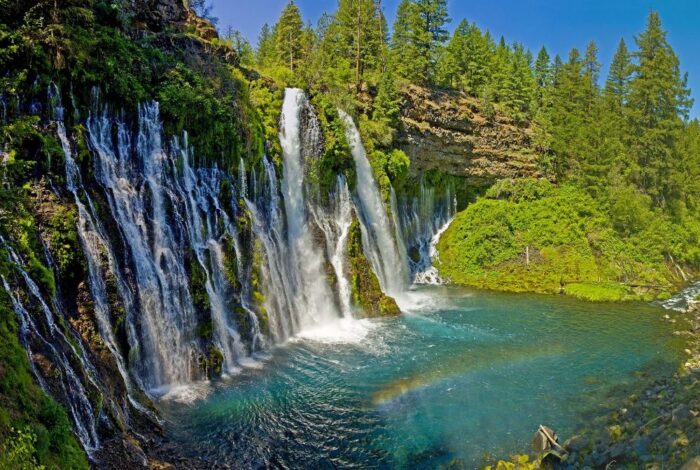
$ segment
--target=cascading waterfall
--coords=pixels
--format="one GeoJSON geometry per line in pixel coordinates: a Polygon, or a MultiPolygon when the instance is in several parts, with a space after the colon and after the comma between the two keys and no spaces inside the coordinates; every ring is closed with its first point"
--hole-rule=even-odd
{"type": "Polygon", "coordinates": [[[177,242],[173,228],[165,213],[166,196],[161,183],[165,175],[164,163],[167,157],[161,147],[157,104],[140,106],[138,138],[134,149],[125,123],[117,122],[117,143],[112,140],[113,123],[106,111],[100,115],[91,114],[87,126],[91,147],[94,151],[95,176],[104,189],[111,212],[118,224],[127,248],[131,253],[130,260],[136,282],[139,315],[132,313],[127,320],[132,323],[138,318],[140,326],[132,364],[145,389],[151,390],[161,386],[192,381],[196,348],[191,337],[195,326],[194,310],[184,267],[182,263],[184,245],[177,242]]]}
{"type": "MultiPolygon", "coordinates": [[[[49,93],[57,132],[65,157],[66,186],[76,206],[78,239],[87,260],[88,283],[98,332],[115,361],[133,407],[146,411],[131,394],[138,387],[151,396],[162,396],[174,388],[210,377],[209,367],[220,367],[220,374],[235,373],[242,367],[258,367],[257,353],[297,334],[341,334],[355,315],[346,256],[348,238],[354,215],[361,221],[364,248],[386,293],[400,293],[408,284],[408,270],[395,234],[400,230],[388,215],[352,120],[345,115],[358,175],[357,193],[351,195],[345,178],[339,175],[331,194],[320,196],[319,187],[305,177],[322,147],[320,124],[302,90],[287,89],[279,132],[284,164],[280,178],[272,162],[263,156],[261,168],[248,172],[242,159],[235,177],[215,167],[194,168],[186,133],[165,146],[157,102],[139,105],[137,130],[99,106],[99,95],[86,122],[88,148],[91,152],[93,172],[83,180],[64,121],[59,90],[53,85],[49,93]],[[252,286],[254,278],[265,294],[262,300],[252,286]],[[260,315],[266,315],[264,333],[260,315]],[[211,361],[220,355],[219,366],[211,361]]],[[[77,430],[87,450],[98,445],[90,403],[75,396],[70,399],[77,430]]],[[[19,298],[11,293],[18,316],[24,315],[19,298]]],[[[38,303],[40,293],[24,280],[38,303]]],[[[82,374],[93,367],[81,359],[82,374]]],[[[66,373],[66,380],[78,380],[78,375],[66,373]]]]}
{"type": "MultiPolygon", "coordinates": [[[[9,296],[20,325],[20,339],[27,352],[33,372],[40,386],[47,392],[53,392],[65,398],[65,402],[74,425],[74,430],[84,449],[90,455],[99,448],[100,444],[97,432],[98,417],[88,397],[88,393],[81,378],[82,373],[94,372],[94,368],[89,362],[83,350],[73,345],[80,342],[76,337],[69,340],[54,319],[54,314],[44,298],[39,287],[24,268],[24,262],[14,250],[0,236],[0,244],[8,253],[27,290],[30,300],[39,307],[42,316],[36,320],[29,312],[20,298],[12,289],[4,276],[0,276],[3,287],[9,296]],[[52,387],[36,366],[32,358],[38,352],[49,358],[56,368],[56,373],[51,378],[51,384],[56,384],[57,390],[52,387]],[[76,361],[80,369],[75,367],[72,360],[76,361]],[[42,321],[41,327],[36,321],[42,321]]],[[[86,374],[85,378],[95,388],[95,383],[93,378],[86,374]]]]}
{"type": "MultiPolygon", "coordinates": [[[[78,167],[73,157],[72,151],[63,120],[64,110],[60,102],[60,95],[58,89],[53,84],[50,90],[50,95],[53,102],[53,114],[57,127],[57,133],[64,153],[67,189],[73,194],[75,203],[78,210],[78,219],[77,232],[88,262],[89,286],[94,304],[98,329],[104,342],[117,363],[119,371],[126,386],[130,389],[130,382],[126,365],[119,350],[110,324],[108,295],[105,279],[115,274],[116,258],[109,245],[104,231],[95,215],[94,205],[88,193],[82,190],[82,181],[78,167]],[[81,192],[87,201],[87,207],[83,202],[80,197],[81,192]],[[107,270],[101,269],[104,264],[108,266],[107,270]]],[[[127,286],[119,279],[119,291],[124,302],[128,305],[132,304],[132,296],[127,286]]]]}
{"type": "MultiPolygon", "coordinates": [[[[221,202],[219,196],[224,183],[233,190],[235,186],[231,178],[215,168],[194,170],[190,165],[186,137],[182,149],[175,140],[170,154],[161,143],[162,132],[157,102],[140,106],[138,134],[134,143],[125,123],[113,120],[106,111],[92,114],[87,123],[89,141],[94,154],[95,178],[103,189],[109,209],[119,228],[126,249],[124,266],[114,266],[113,271],[120,284],[134,286],[133,302],[124,301],[130,332],[130,363],[144,389],[155,394],[166,392],[168,387],[188,383],[206,377],[200,370],[207,354],[196,331],[206,315],[211,315],[213,341],[222,357],[223,372],[231,374],[247,363],[251,353],[263,345],[257,317],[247,306],[247,299],[238,294],[225,276],[223,244],[228,240],[232,241],[234,257],[241,258],[237,231],[231,220],[235,198],[221,202]],[[195,307],[186,262],[187,253],[193,253],[194,260],[204,274],[204,287],[209,302],[204,311],[195,307]],[[237,306],[241,307],[251,328],[250,347],[242,340],[234,313],[237,306]]],[[[95,259],[92,264],[100,266],[100,259],[95,259]]]]}
{"type": "Polygon", "coordinates": [[[412,281],[417,284],[443,284],[434,263],[438,255],[436,245],[440,237],[448,227],[456,214],[456,201],[454,187],[451,183],[439,194],[436,189],[421,182],[418,195],[412,197],[392,198],[394,211],[399,222],[401,235],[399,239],[403,241],[407,255],[412,281]]]}
{"type": "MultiPolygon", "coordinates": [[[[186,135],[184,145],[181,151],[182,173],[176,181],[180,193],[187,195],[186,214],[187,226],[190,240],[200,265],[206,274],[205,286],[210,300],[212,317],[217,344],[224,355],[224,368],[230,372],[235,370],[248,356],[236,326],[230,320],[230,312],[235,309],[235,301],[238,300],[251,324],[252,347],[253,351],[263,346],[264,342],[257,317],[247,305],[247,289],[239,299],[235,299],[231,283],[225,276],[226,269],[223,242],[230,241],[237,261],[241,259],[241,252],[237,230],[219,198],[222,182],[226,181],[232,192],[230,201],[222,201],[234,208],[235,194],[233,181],[217,168],[195,170],[191,167],[186,135]],[[179,181],[185,182],[183,187],[179,181]]],[[[246,274],[242,263],[236,262],[238,279],[246,279],[246,274]]]]}
{"type": "Polygon", "coordinates": [[[667,309],[679,311],[683,312],[688,310],[700,295],[700,282],[695,282],[687,287],[677,294],[667,300],[660,303],[660,305],[667,309]]]}
{"type": "Polygon", "coordinates": [[[343,318],[352,318],[351,289],[347,274],[345,250],[352,222],[353,205],[345,177],[338,176],[335,189],[330,196],[330,209],[326,210],[317,207],[312,210],[315,223],[323,231],[326,248],[326,254],[332,265],[338,288],[338,295],[343,318]]]}
{"type": "Polygon", "coordinates": [[[300,110],[307,103],[303,91],[296,89],[288,89],[285,95],[280,128],[280,139],[284,160],[284,173],[281,186],[282,199],[277,192],[278,183],[275,169],[267,159],[263,159],[264,169],[262,183],[258,183],[259,192],[254,201],[247,201],[253,219],[255,232],[263,246],[266,258],[265,277],[267,287],[268,311],[275,314],[270,321],[277,339],[282,340],[302,330],[317,327],[338,319],[341,315],[324,269],[324,257],[320,248],[314,240],[309,215],[313,210],[306,196],[302,128],[300,110]]]}
{"type": "Polygon", "coordinates": [[[323,264],[324,258],[313,239],[309,222],[307,204],[304,185],[304,162],[302,153],[301,122],[300,111],[306,100],[305,94],[300,89],[288,89],[284,99],[281,122],[280,139],[284,160],[284,176],[282,182],[282,187],[287,225],[287,233],[290,261],[295,275],[293,286],[298,294],[296,300],[300,313],[301,328],[313,327],[337,319],[339,315],[333,294],[328,284],[323,264]]]}
{"type": "Polygon", "coordinates": [[[363,245],[366,255],[379,279],[382,289],[386,294],[396,297],[408,288],[409,278],[408,270],[402,252],[394,235],[395,231],[389,218],[377,184],[374,179],[370,165],[359,133],[351,117],[340,109],[340,116],[345,121],[347,138],[356,167],[357,179],[356,189],[357,207],[362,229],[363,245]]]}

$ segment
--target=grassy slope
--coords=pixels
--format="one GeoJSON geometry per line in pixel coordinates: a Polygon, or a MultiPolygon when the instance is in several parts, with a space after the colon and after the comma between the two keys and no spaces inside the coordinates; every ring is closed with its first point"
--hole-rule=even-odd
{"type": "Polygon", "coordinates": [[[614,229],[609,213],[585,192],[573,186],[556,187],[545,181],[523,180],[517,182],[503,181],[495,186],[482,198],[459,214],[438,244],[441,263],[439,267],[441,274],[457,284],[515,292],[564,293],[588,300],[626,300],[660,298],[666,296],[675,289],[680,280],[676,271],[667,262],[670,253],[685,249],[684,229],[657,216],[636,233],[623,236],[614,229]],[[529,247],[529,265],[526,259],[526,247],[529,247]]]}

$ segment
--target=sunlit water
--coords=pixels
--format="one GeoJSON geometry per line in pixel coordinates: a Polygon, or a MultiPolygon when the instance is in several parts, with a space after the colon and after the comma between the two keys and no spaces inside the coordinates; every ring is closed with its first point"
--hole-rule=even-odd
{"type": "Polygon", "coordinates": [[[661,318],[663,311],[641,304],[592,304],[554,296],[507,295],[442,288],[423,289],[401,300],[413,310],[397,318],[337,325],[341,333],[314,331],[273,350],[262,368],[252,368],[222,382],[191,391],[192,395],[208,393],[205,398],[188,402],[169,400],[159,404],[169,422],[168,431],[186,452],[215,464],[241,468],[278,467],[299,468],[437,468],[458,459],[467,468],[482,464],[487,455],[505,456],[527,449],[532,433],[541,422],[555,428],[561,436],[571,435],[591,410],[602,409],[612,389],[634,381],[638,371],[645,370],[658,374],[671,373],[677,364],[680,345],[661,318]]]}

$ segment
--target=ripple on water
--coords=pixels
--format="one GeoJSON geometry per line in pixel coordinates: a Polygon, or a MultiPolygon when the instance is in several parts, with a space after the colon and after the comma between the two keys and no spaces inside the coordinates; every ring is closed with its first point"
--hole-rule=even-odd
{"type": "Polygon", "coordinates": [[[210,394],[184,408],[172,402],[158,402],[170,422],[168,432],[190,453],[238,468],[265,466],[299,468],[333,467],[352,468],[434,467],[455,458],[477,467],[486,452],[507,455],[526,447],[533,428],[545,421],[564,435],[572,433],[581,419],[582,413],[601,401],[601,397],[619,383],[632,381],[635,370],[652,366],[657,373],[672,372],[680,349],[667,324],[659,319],[664,311],[639,304],[590,304],[552,296],[518,296],[433,288],[413,292],[412,310],[398,318],[347,322],[303,334],[272,352],[261,368],[243,369],[239,375],[212,385],[210,394]]]}

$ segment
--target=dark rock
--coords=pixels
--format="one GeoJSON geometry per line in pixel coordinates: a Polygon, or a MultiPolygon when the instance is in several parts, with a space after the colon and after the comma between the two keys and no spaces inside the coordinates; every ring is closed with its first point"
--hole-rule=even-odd
{"type": "Polygon", "coordinates": [[[171,25],[184,22],[186,20],[188,12],[184,4],[183,0],[133,0],[133,8],[136,13],[136,19],[147,26],[149,30],[157,32],[163,31],[171,25]]]}
{"type": "Polygon", "coordinates": [[[563,447],[572,452],[578,452],[582,450],[588,446],[590,442],[588,438],[583,436],[577,435],[568,439],[563,445],[563,447]]]}
{"type": "Polygon", "coordinates": [[[617,459],[624,455],[625,453],[625,446],[623,443],[619,443],[615,445],[608,451],[608,453],[611,459],[617,459]]]}
{"type": "Polygon", "coordinates": [[[681,404],[672,410],[672,423],[677,424],[689,418],[690,416],[690,412],[689,407],[685,404],[681,404]]]}
{"type": "Polygon", "coordinates": [[[635,441],[633,444],[634,452],[638,455],[644,455],[648,453],[648,450],[651,443],[651,439],[647,436],[643,436],[635,441]]]}

